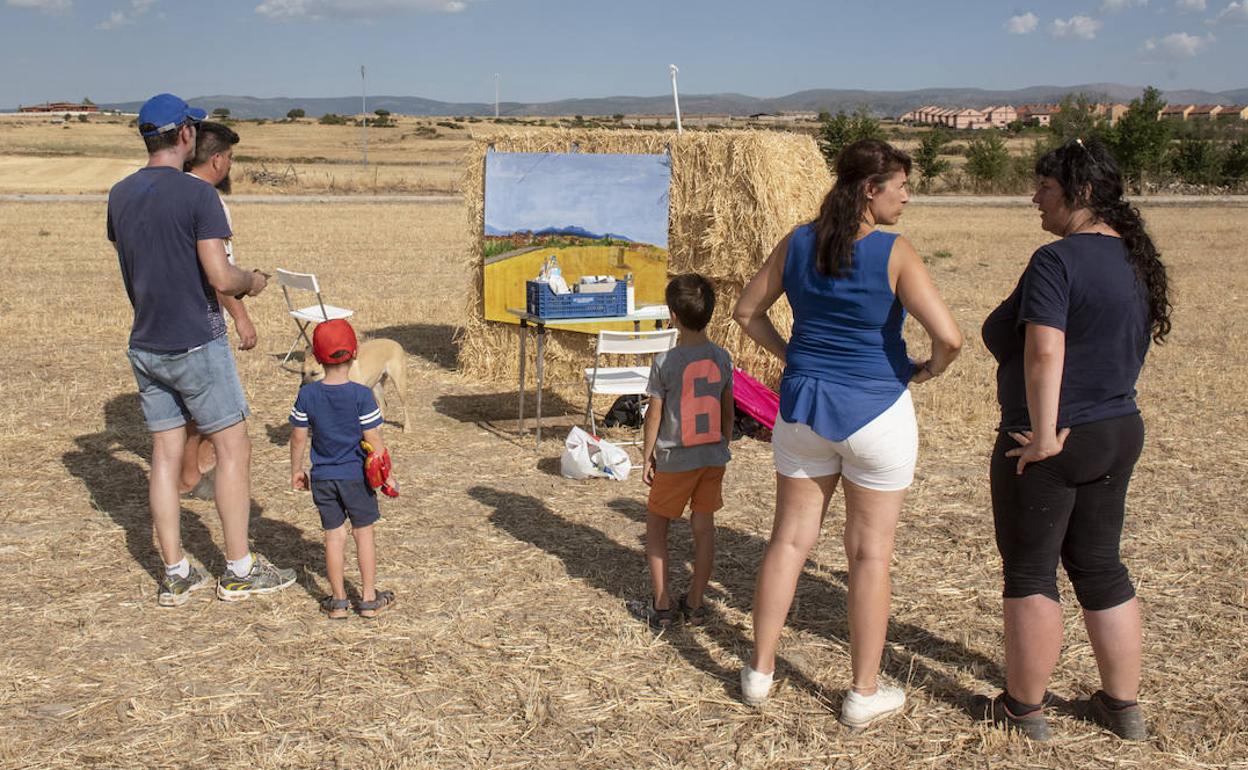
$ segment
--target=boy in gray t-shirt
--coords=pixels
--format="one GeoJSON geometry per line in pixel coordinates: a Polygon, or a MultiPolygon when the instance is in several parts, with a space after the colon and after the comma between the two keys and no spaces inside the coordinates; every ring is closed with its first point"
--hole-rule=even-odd
{"type": "Polygon", "coordinates": [[[722,508],[722,478],[730,456],[729,445],[735,411],[732,393],[732,365],[729,353],[710,341],[704,331],[714,312],[715,298],[712,284],[699,274],[685,274],[670,280],[666,290],[666,301],[680,338],[675,348],[654,358],[647,390],[650,400],[644,425],[643,481],[651,487],[648,503],[646,553],[653,584],[652,600],[630,602],[630,610],[656,630],[662,630],[681,618],[694,625],[704,622],[707,614],[702,598],[714,564],[714,512],[722,508]],[[668,522],[681,516],[689,506],[694,545],[694,574],[689,590],[674,609],[668,589],[668,522]]]}

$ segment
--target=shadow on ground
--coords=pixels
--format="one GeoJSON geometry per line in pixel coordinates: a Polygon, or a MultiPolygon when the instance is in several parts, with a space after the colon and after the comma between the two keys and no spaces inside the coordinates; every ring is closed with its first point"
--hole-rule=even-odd
{"type": "MultiPolygon", "coordinates": [[[[62,454],[62,463],[72,475],[82,480],[90,494],[92,507],[106,514],[124,531],[127,549],[134,560],[158,581],[163,575],[163,563],[156,545],[148,501],[148,487],[151,452],[151,439],[144,423],[137,393],[118,396],[108,401],[104,407],[105,430],[75,437],[76,449],[62,454]],[[127,458],[127,454],[137,457],[140,462],[127,458]]],[[[324,578],[323,551],[319,540],[306,538],[299,527],[263,516],[264,509],[253,500],[250,511],[249,533],[254,550],[281,566],[297,568],[301,575],[300,582],[312,597],[323,595],[308,571],[314,569],[324,578]]],[[[183,507],[181,511],[181,531],[184,550],[213,574],[224,571],[225,557],[198,513],[183,507]]],[[[201,515],[215,516],[215,510],[201,515]]]]}
{"type": "MultiPolygon", "coordinates": [[[[467,491],[471,497],[495,510],[488,518],[497,526],[518,540],[528,542],[561,559],[568,574],[625,601],[645,596],[648,583],[644,549],[623,547],[597,529],[563,519],[537,498],[477,485],[467,491]]],[[[720,680],[729,697],[739,698],[739,667],[735,663],[726,667],[715,661],[695,636],[678,627],[665,632],[665,639],[691,665],[720,680]]],[[[741,626],[722,617],[712,618],[703,629],[718,646],[739,656],[748,655],[751,642],[741,626]]],[[[836,705],[829,699],[834,695],[807,677],[797,667],[787,666],[788,679],[831,707],[836,705]]],[[[672,581],[674,586],[688,585],[689,573],[684,566],[690,556],[688,549],[672,548],[672,581]]],[[[673,527],[673,543],[688,542],[687,527],[673,527]]],[[[712,587],[707,595],[718,596],[712,587]]]]}
{"type": "Polygon", "coordinates": [[[386,327],[368,331],[366,336],[371,339],[380,338],[392,339],[400,344],[407,354],[421,357],[442,368],[452,370],[457,367],[460,349],[459,337],[462,329],[456,326],[440,324],[406,324],[386,327]]]}
{"type": "MultiPolygon", "coordinates": [[[[460,422],[483,423],[510,423],[514,426],[518,413],[518,394],[516,389],[502,392],[483,394],[449,395],[438,396],[433,403],[435,411],[460,422]]],[[[544,428],[547,420],[561,424],[569,417],[583,418],[584,406],[572,404],[553,392],[544,390],[542,411],[544,428]]],[[[525,419],[531,429],[535,412],[535,401],[533,392],[525,392],[525,419]]]]}
{"type": "MultiPolygon", "coordinates": [[[[980,652],[939,636],[921,627],[891,618],[882,670],[894,680],[924,687],[929,693],[956,708],[970,712],[975,694],[949,675],[930,663],[969,671],[977,678],[1004,687],[1004,674],[997,662],[980,652]]],[[[843,570],[832,571],[832,580],[812,574],[809,570],[818,566],[808,561],[800,580],[787,623],[789,627],[818,635],[847,650],[849,637],[847,596],[848,573],[843,570]]],[[[747,614],[751,612],[754,583],[767,543],[764,538],[717,525],[715,579],[727,591],[721,598],[727,605],[747,614]]],[[[644,524],[647,513],[645,503],[630,498],[618,498],[608,502],[606,507],[644,524]]],[[[679,543],[684,553],[672,548],[672,558],[692,559],[691,538],[687,525],[673,530],[672,545],[679,543]]]]}
{"type": "MultiPolygon", "coordinates": [[[[643,543],[637,549],[622,546],[597,529],[564,519],[535,497],[479,486],[468,489],[469,496],[494,509],[489,519],[499,528],[560,558],[569,575],[626,601],[649,593],[643,543]]],[[[974,694],[952,676],[931,664],[970,670],[976,678],[1002,683],[1004,678],[996,662],[981,653],[938,636],[918,626],[894,620],[890,622],[883,669],[892,679],[923,687],[935,697],[969,713],[974,694]]],[[[847,605],[847,574],[834,571],[832,579],[807,572],[802,576],[788,622],[792,628],[818,635],[843,648],[848,646],[847,605]]],[[[715,600],[746,614],[750,613],[755,574],[767,544],[765,539],[725,527],[717,527],[715,582],[724,589],[707,591],[715,600]]],[[[668,640],[690,664],[724,681],[726,691],[737,698],[738,667],[726,668],[713,660],[692,636],[676,632],[668,640]]],[[[673,525],[671,540],[672,583],[677,594],[688,582],[692,543],[686,520],[673,525]]],[[[743,627],[719,617],[707,626],[706,631],[720,646],[744,658],[752,649],[752,640],[743,627]]],[[[810,678],[798,667],[780,658],[777,666],[782,675],[832,709],[838,710],[843,693],[832,692],[810,678]]],[[[642,502],[621,497],[608,503],[610,509],[643,523],[647,512],[642,502]]]]}

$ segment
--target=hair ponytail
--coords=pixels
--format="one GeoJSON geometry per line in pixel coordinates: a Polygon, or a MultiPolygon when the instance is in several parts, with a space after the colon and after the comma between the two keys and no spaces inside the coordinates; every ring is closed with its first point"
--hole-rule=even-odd
{"type": "Polygon", "coordinates": [[[1158,251],[1147,232],[1139,210],[1121,198],[1102,206],[1092,206],[1093,214],[1120,234],[1128,252],[1128,259],[1145,288],[1152,339],[1161,344],[1172,329],[1170,316],[1172,308],[1169,295],[1167,271],[1158,251]]]}
{"type": "Polygon", "coordinates": [[[876,187],[883,185],[890,175],[899,171],[910,174],[911,160],[907,154],[882,141],[869,139],[855,142],[845,147],[836,158],[836,182],[821,204],[820,211],[813,224],[816,232],[816,266],[821,275],[838,277],[851,268],[854,245],[867,205],[867,186],[876,187]]]}

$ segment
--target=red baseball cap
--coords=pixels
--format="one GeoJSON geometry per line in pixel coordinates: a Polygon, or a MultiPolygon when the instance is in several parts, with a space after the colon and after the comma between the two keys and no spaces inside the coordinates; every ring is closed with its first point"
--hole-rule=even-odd
{"type": "Polygon", "coordinates": [[[351,325],[344,319],[335,319],[319,323],[315,328],[313,335],[313,352],[316,360],[322,364],[336,364],[348,362],[357,355],[357,338],[351,325]]]}

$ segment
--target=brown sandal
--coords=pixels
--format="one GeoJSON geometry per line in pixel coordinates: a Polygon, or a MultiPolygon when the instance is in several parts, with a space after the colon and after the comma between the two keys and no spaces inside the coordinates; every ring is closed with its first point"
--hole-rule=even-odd
{"type": "Polygon", "coordinates": [[[366,618],[372,618],[393,606],[396,601],[396,596],[394,592],[389,590],[377,590],[375,593],[376,598],[371,601],[366,601],[362,600],[356,603],[356,608],[360,616],[366,618]]]}

